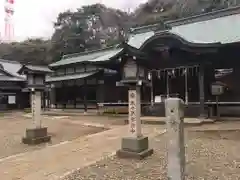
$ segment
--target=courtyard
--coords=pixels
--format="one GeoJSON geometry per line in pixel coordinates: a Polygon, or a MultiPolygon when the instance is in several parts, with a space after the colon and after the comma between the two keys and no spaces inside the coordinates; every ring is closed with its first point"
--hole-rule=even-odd
{"type": "MultiPolygon", "coordinates": [[[[143,160],[138,160],[120,159],[115,156],[115,152],[120,148],[121,142],[121,138],[125,136],[128,130],[128,126],[124,124],[126,117],[109,116],[43,116],[43,125],[48,127],[49,132],[52,136],[52,142],[45,144],[34,146],[25,145],[21,143],[21,139],[24,135],[25,129],[31,121],[31,116],[25,113],[18,112],[7,114],[0,116],[0,143],[2,144],[0,152],[0,170],[1,178],[5,180],[19,179],[24,180],[29,180],[33,179],[38,180],[60,179],[65,180],[116,180],[141,180],[156,179],[163,180],[167,179],[167,135],[164,124],[153,125],[143,124],[143,133],[149,137],[150,145],[154,150],[154,155],[143,160]]],[[[186,126],[185,130],[186,162],[186,169],[187,179],[214,179],[225,180],[227,179],[236,180],[240,178],[240,155],[238,152],[240,148],[239,135],[240,137],[240,121],[222,121],[209,124],[186,126]]]]}
{"type": "MultiPolygon", "coordinates": [[[[236,180],[240,179],[240,156],[239,152],[240,144],[239,140],[240,132],[240,122],[222,122],[217,124],[198,126],[200,127],[188,127],[185,129],[186,161],[186,168],[187,180],[236,180]]],[[[108,158],[90,166],[81,169],[65,177],[64,180],[87,180],[91,179],[96,180],[109,180],[107,179],[116,180],[167,180],[167,134],[158,135],[151,139],[150,143],[154,150],[154,154],[144,160],[132,160],[120,159],[115,156],[108,158]]]]}
{"type": "Polygon", "coordinates": [[[6,113],[0,117],[0,142],[1,146],[0,151],[0,158],[2,158],[20,153],[22,153],[39,149],[68,141],[74,140],[75,139],[86,135],[98,133],[110,128],[112,126],[121,124],[121,117],[120,121],[110,120],[106,117],[99,117],[97,122],[95,118],[88,116],[77,117],[61,116],[43,116],[42,119],[43,126],[48,127],[48,132],[52,137],[52,141],[49,143],[36,146],[29,146],[21,143],[21,139],[25,134],[26,128],[30,126],[32,122],[31,115],[32,114],[28,114],[20,112],[13,113],[6,113]],[[100,125],[99,120],[101,123],[100,125]]]}

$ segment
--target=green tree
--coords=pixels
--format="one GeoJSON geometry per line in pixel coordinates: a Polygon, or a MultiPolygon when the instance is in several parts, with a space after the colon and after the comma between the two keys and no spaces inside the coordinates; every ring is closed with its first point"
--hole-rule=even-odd
{"type": "Polygon", "coordinates": [[[67,54],[76,53],[87,50],[98,49],[106,46],[115,44],[119,42],[121,38],[122,32],[126,29],[130,27],[128,19],[129,19],[129,15],[119,10],[113,9],[100,4],[96,4],[88,6],[83,6],[75,11],[76,12],[67,11],[59,14],[56,21],[54,25],[55,31],[51,39],[52,43],[51,55],[54,61],[59,60],[63,55],[67,54]]]}
{"type": "Polygon", "coordinates": [[[50,57],[49,59],[50,42],[48,39],[47,41],[40,39],[28,39],[28,40],[21,42],[14,42],[9,44],[5,43],[0,44],[0,58],[10,60],[18,61],[22,63],[39,64],[49,64],[51,61],[50,57]]]}

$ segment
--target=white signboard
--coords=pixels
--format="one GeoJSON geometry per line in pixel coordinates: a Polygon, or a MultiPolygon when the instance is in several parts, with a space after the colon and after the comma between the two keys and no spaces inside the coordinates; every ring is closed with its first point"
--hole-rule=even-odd
{"type": "Polygon", "coordinates": [[[16,96],[8,96],[8,104],[16,104],[16,96]]]}
{"type": "Polygon", "coordinates": [[[161,96],[155,96],[154,102],[157,103],[161,103],[162,101],[162,100],[161,96]]]}

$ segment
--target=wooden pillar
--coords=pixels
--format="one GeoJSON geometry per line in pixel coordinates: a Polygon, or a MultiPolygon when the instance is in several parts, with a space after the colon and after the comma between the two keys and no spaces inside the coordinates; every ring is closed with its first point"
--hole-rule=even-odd
{"type": "Polygon", "coordinates": [[[188,98],[189,100],[188,95],[188,68],[185,68],[185,103],[187,106],[189,101],[188,98]]]}
{"type": "Polygon", "coordinates": [[[205,100],[205,94],[204,79],[204,65],[202,64],[200,64],[199,69],[199,97],[200,107],[199,111],[200,115],[200,118],[204,118],[205,116],[204,106],[205,100]]]}
{"type": "Polygon", "coordinates": [[[153,80],[153,74],[151,71],[151,106],[155,105],[154,104],[154,90],[153,83],[154,85],[153,80]]]}
{"type": "Polygon", "coordinates": [[[49,94],[50,98],[50,108],[56,108],[56,88],[54,87],[52,87],[50,93],[49,91],[50,96],[49,94]]]}
{"type": "Polygon", "coordinates": [[[104,103],[104,80],[98,80],[97,91],[96,92],[97,102],[100,103],[104,103]]]}
{"type": "Polygon", "coordinates": [[[84,112],[87,112],[87,81],[88,80],[84,79],[84,84],[83,88],[84,86],[84,92],[83,90],[84,94],[84,112]]]}
{"type": "Polygon", "coordinates": [[[62,81],[63,89],[63,98],[64,96],[63,100],[64,98],[63,107],[65,110],[67,107],[67,101],[66,103],[67,99],[66,97],[67,95],[67,88],[65,87],[67,87],[65,83],[63,82],[62,81]]]}
{"type": "Polygon", "coordinates": [[[76,107],[77,105],[76,106],[77,102],[76,104],[77,91],[77,84],[75,79],[74,82],[74,109],[78,108],[76,107]]]}
{"type": "Polygon", "coordinates": [[[169,97],[170,91],[170,86],[169,75],[167,71],[166,82],[166,89],[167,93],[166,91],[167,95],[167,99],[169,97]]]}

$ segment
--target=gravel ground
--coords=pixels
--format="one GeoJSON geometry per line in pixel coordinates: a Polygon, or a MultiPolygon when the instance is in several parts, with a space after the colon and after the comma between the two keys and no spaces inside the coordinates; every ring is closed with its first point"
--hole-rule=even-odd
{"type": "MultiPolygon", "coordinates": [[[[199,127],[189,128],[185,129],[186,145],[186,168],[187,180],[240,180],[240,152],[239,154],[240,144],[239,140],[240,134],[240,130],[235,130],[237,126],[240,129],[240,122],[234,123],[219,123],[212,125],[207,125],[199,127]]],[[[88,167],[82,169],[66,177],[65,180],[152,180],[167,180],[166,169],[166,158],[167,154],[166,143],[167,141],[166,134],[157,137],[151,140],[150,145],[154,148],[155,154],[143,161],[135,160],[129,160],[119,159],[115,157],[108,158],[88,167]]]]}
{"type": "Polygon", "coordinates": [[[71,118],[61,117],[54,118],[53,116],[49,117],[43,117],[43,126],[48,127],[48,132],[52,137],[52,142],[35,146],[31,146],[27,145],[21,143],[21,140],[25,133],[26,128],[28,127],[31,122],[31,118],[23,116],[23,113],[17,113],[7,114],[0,117],[0,146],[1,144],[0,153],[0,158],[2,158],[20,153],[22,153],[39,149],[62,142],[72,140],[77,138],[83,136],[100,132],[105,130],[104,128],[100,127],[86,126],[76,121],[76,119],[71,120],[71,118]]]}

